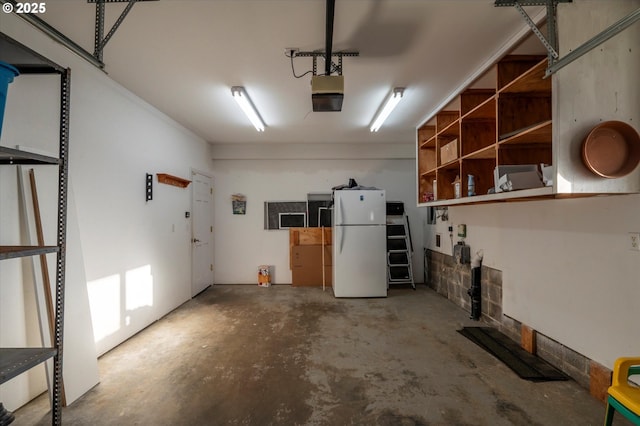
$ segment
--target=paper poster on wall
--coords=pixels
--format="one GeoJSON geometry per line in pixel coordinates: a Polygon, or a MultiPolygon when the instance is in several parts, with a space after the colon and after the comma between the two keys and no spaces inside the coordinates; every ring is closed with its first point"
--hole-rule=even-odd
{"type": "Polygon", "coordinates": [[[232,210],[234,215],[242,215],[246,214],[246,196],[245,196],[241,194],[234,194],[231,196],[232,202],[232,210]]]}

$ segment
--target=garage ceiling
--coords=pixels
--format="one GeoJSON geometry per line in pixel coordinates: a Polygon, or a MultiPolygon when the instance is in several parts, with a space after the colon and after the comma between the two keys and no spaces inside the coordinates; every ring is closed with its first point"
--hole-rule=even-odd
{"type": "MultiPolygon", "coordinates": [[[[104,50],[105,71],[116,81],[211,143],[414,143],[416,127],[481,66],[527,25],[514,7],[494,7],[494,0],[336,0],[333,45],[333,51],[357,50],[360,56],[343,58],[345,94],[342,112],[312,112],[310,74],[298,79],[293,76],[291,61],[285,55],[285,48],[298,48],[303,51],[325,50],[325,0],[160,0],[136,3],[104,50]],[[230,86],[244,86],[267,124],[266,132],[257,133],[231,97],[230,86]],[[377,109],[393,87],[406,87],[403,100],[378,133],[371,133],[368,128],[377,109]]],[[[47,13],[40,17],[90,52],[94,50],[95,5],[82,0],[58,0],[47,3],[47,13]]],[[[124,3],[107,3],[105,33],[124,9],[124,3]]],[[[294,58],[293,65],[298,75],[312,69],[312,58],[294,58]]],[[[544,54],[544,47],[535,38],[526,44],[526,50],[544,54]]],[[[545,8],[528,6],[527,11],[531,17],[542,17],[545,8]]],[[[318,59],[318,72],[324,71],[324,61],[318,59]]]]}

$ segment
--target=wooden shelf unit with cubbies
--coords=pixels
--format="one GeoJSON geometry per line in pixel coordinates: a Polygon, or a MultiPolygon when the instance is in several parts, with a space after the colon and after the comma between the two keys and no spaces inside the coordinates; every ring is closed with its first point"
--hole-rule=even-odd
{"type": "Polygon", "coordinates": [[[418,204],[434,206],[494,201],[527,197],[552,195],[552,187],[543,187],[505,193],[490,194],[490,189],[495,188],[494,171],[496,167],[505,165],[544,164],[550,165],[552,161],[552,137],[551,80],[544,77],[547,62],[545,56],[513,55],[506,57],[495,65],[495,88],[470,88],[460,93],[455,102],[457,109],[446,108],[437,113],[417,129],[418,204]],[[467,184],[469,175],[474,176],[475,195],[469,195],[467,184]],[[460,179],[460,198],[455,198],[454,181],[460,179]],[[450,153],[454,148],[453,157],[442,158],[450,153]]]}

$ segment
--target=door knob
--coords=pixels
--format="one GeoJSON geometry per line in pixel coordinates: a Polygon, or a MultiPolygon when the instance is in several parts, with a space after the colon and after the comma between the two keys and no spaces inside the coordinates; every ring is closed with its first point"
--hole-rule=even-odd
{"type": "Polygon", "coordinates": [[[200,240],[196,238],[193,238],[192,241],[194,243],[200,242],[200,240]]]}

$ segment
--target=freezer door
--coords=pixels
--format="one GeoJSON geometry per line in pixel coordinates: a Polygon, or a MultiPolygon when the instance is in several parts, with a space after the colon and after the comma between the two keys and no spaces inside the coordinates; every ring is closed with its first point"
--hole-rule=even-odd
{"type": "Polygon", "coordinates": [[[332,285],[335,297],[387,297],[386,257],[386,226],[338,226],[333,228],[333,280],[332,285]]]}
{"type": "Polygon", "coordinates": [[[334,192],[334,225],[384,225],[386,222],[386,199],[384,190],[339,190],[334,192]]]}

